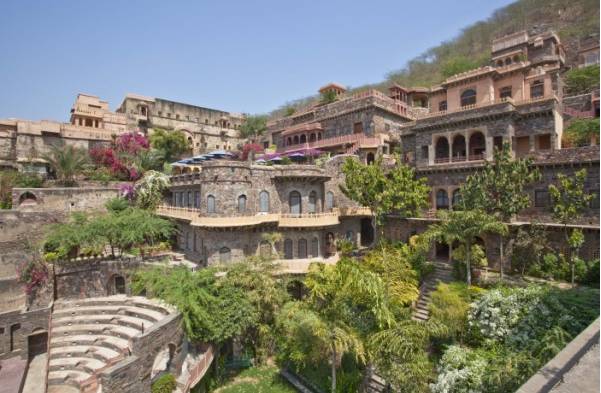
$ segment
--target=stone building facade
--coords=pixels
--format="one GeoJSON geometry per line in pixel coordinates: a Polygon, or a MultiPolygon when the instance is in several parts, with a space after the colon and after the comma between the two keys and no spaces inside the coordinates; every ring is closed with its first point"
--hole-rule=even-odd
{"type": "Polygon", "coordinates": [[[52,146],[71,145],[88,150],[100,144],[108,144],[116,136],[122,133],[136,131],[146,133],[151,132],[152,128],[160,128],[168,130],[180,130],[185,134],[190,144],[190,152],[194,154],[217,149],[231,150],[236,149],[241,142],[238,131],[244,120],[243,115],[161,99],[127,94],[117,111],[111,111],[107,102],[96,96],[79,93],[70,111],[69,122],[45,120],[0,119],[0,168],[11,168],[46,173],[47,167],[43,155],[49,152],[52,146]]]}
{"type": "Polygon", "coordinates": [[[189,259],[205,266],[218,263],[225,263],[254,255],[271,255],[272,247],[263,237],[265,233],[280,232],[283,239],[274,246],[282,258],[288,260],[317,260],[332,257],[336,251],[335,240],[343,238],[363,246],[371,244],[373,236],[368,209],[360,209],[340,192],[339,165],[347,156],[340,156],[328,162],[323,168],[311,165],[266,166],[249,163],[222,160],[204,163],[201,171],[172,177],[172,186],[165,206],[159,208],[159,214],[176,219],[180,228],[178,240],[179,249],[183,251],[189,259]]]}

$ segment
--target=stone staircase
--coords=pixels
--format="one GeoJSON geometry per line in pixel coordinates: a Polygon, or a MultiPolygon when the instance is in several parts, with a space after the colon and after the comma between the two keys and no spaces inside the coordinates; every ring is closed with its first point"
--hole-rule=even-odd
{"type": "Polygon", "coordinates": [[[143,297],[128,297],[124,295],[92,298],[71,301],[56,301],[52,315],[48,370],[48,393],[71,392],[96,393],[99,386],[97,375],[103,370],[119,362],[130,354],[130,339],[139,335],[170,314],[171,310],[143,297]]]}
{"type": "Polygon", "coordinates": [[[431,299],[431,292],[435,290],[439,282],[443,282],[447,283],[453,281],[453,270],[451,265],[448,262],[436,261],[434,263],[435,269],[425,280],[420,288],[420,293],[417,301],[414,307],[412,318],[414,320],[423,322],[429,320],[429,309],[428,309],[431,299]]]}

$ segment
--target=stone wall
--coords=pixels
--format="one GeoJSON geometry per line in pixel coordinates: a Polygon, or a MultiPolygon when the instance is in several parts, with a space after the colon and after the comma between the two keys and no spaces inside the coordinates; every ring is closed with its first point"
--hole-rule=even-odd
{"type": "Polygon", "coordinates": [[[58,211],[66,213],[77,211],[83,211],[104,210],[105,203],[110,199],[119,196],[118,187],[110,186],[112,187],[88,187],[84,188],[80,187],[64,188],[13,188],[12,195],[13,201],[13,205],[17,210],[36,211],[58,211]]]}
{"type": "Polygon", "coordinates": [[[100,375],[102,390],[108,392],[146,393],[150,391],[152,382],[151,373],[153,362],[160,352],[172,346],[174,349],[173,360],[168,371],[177,376],[182,364],[182,356],[184,341],[184,334],[180,313],[174,313],[155,325],[145,333],[131,340],[132,356],[128,357],[122,361],[103,371],[100,375]]]}
{"type": "Polygon", "coordinates": [[[48,307],[34,311],[15,311],[4,313],[0,313],[0,359],[4,359],[19,356],[26,359],[28,355],[28,336],[48,331],[48,325],[51,309],[48,307]]]}
{"type": "Polygon", "coordinates": [[[57,264],[53,265],[55,285],[55,293],[56,299],[73,299],[108,296],[115,294],[114,280],[115,276],[121,276],[125,278],[126,288],[126,293],[131,294],[130,284],[132,275],[144,262],[140,256],[132,258],[113,260],[86,260],[74,261],[62,266],[57,264]]]}

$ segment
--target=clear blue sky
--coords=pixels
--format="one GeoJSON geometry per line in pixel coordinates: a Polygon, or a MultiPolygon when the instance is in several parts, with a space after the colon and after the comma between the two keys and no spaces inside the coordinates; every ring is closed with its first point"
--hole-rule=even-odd
{"type": "Polygon", "coordinates": [[[65,120],[78,91],[93,94],[109,101],[111,109],[115,109],[126,93],[131,92],[231,111],[254,113],[267,112],[290,100],[312,94],[325,83],[334,81],[350,86],[381,81],[387,72],[401,68],[405,62],[433,46],[458,34],[461,29],[488,16],[511,0],[416,1],[384,0],[289,1],[281,0],[251,1],[155,1],[151,0],[93,1],[84,0],[62,1],[1,0],[0,51],[0,118],[10,117],[65,120]]]}

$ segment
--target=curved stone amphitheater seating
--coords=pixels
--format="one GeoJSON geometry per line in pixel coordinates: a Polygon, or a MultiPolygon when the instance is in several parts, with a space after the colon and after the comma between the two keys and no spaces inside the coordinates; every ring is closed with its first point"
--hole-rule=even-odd
{"type": "Polygon", "coordinates": [[[154,325],[175,312],[171,307],[142,297],[128,297],[124,295],[108,296],[69,301],[56,301],[52,315],[48,373],[48,393],[75,392],[94,393],[98,391],[99,381],[98,376],[101,371],[114,365],[131,354],[131,339],[142,334],[154,325]]]}

